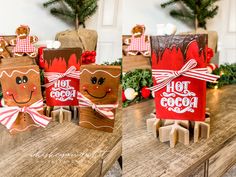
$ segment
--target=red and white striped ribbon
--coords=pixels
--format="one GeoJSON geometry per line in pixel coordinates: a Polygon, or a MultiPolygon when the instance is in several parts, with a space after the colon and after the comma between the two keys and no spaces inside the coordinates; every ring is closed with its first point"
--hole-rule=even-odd
{"type": "Polygon", "coordinates": [[[113,104],[97,105],[95,104],[90,100],[82,94],[79,91],[78,93],[79,107],[90,107],[101,115],[108,118],[109,119],[114,119],[114,112],[113,114],[112,110],[118,107],[118,104],[113,104]]]}
{"type": "Polygon", "coordinates": [[[43,109],[43,101],[42,99],[27,107],[25,107],[21,108],[17,106],[1,107],[0,110],[0,122],[8,129],[10,129],[16,120],[20,112],[27,113],[31,116],[32,120],[38,125],[44,127],[46,127],[49,122],[50,122],[51,118],[48,117],[39,113],[38,112],[38,111],[43,109]]]}
{"type": "Polygon", "coordinates": [[[178,71],[171,70],[167,70],[153,69],[152,72],[152,77],[154,77],[156,84],[155,86],[148,88],[151,90],[155,92],[163,88],[174,79],[182,75],[183,76],[189,77],[205,81],[211,82],[215,82],[220,76],[215,75],[208,73],[208,72],[207,68],[195,68],[197,65],[197,63],[195,59],[191,59],[178,71]]]}
{"type": "Polygon", "coordinates": [[[65,73],[51,72],[46,72],[44,73],[44,77],[47,78],[49,83],[45,84],[44,87],[49,87],[59,80],[60,78],[67,77],[78,79],[80,79],[80,71],[75,71],[77,70],[75,66],[71,66],[65,73]]]}

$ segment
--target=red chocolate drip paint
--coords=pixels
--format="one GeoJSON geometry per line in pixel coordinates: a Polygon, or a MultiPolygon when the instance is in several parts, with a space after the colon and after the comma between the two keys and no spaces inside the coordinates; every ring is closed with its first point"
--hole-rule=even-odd
{"type": "Polygon", "coordinates": [[[186,62],[186,53],[188,49],[189,44],[193,41],[196,41],[198,45],[199,51],[199,56],[203,53],[205,62],[206,60],[206,54],[204,51],[208,43],[207,34],[191,34],[189,35],[178,35],[158,36],[151,36],[151,44],[152,54],[153,52],[156,54],[157,58],[158,61],[162,59],[162,56],[166,49],[168,49],[172,50],[174,46],[175,47],[178,49],[180,49],[184,57],[184,62],[186,62]]]}
{"type": "Polygon", "coordinates": [[[63,59],[66,63],[67,67],[68,67],[69,60],[72,54],[74,53],[76,56],[77,61],[76,62],[78,63],[80,59],[82,52],[83,51],[79,48],[70,48],[66,49],[67,48],[63,49],[45,49],[44,52],[44,58],[46,62],[47,62],[49,67],[52,65],[54,59],[59,59],[59,58],[63,59]]]}

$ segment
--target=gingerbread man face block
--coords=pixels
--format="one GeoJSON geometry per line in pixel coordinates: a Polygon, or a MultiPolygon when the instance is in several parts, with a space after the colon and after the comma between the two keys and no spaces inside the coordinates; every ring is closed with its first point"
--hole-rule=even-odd
{"type": "MultiPolygon", "coordinates": [[[[41,100],[42,100],[40,82],[40,78],[39,69],[37,65],[31,65],[27,66],[11,67],[5,68],[1,67],[1,71],[0,71],[2,90],[5,103],[6,106],[11,107],[17,106],[20,108],[28,107],[36,103],[41,100]]],[[[18,116],[9,130],[11,134],[13,134],[27,130],[33,129],[36,127],[40,126],[34,122],[32,118],[33,114],[31,114],[24,112],[19,112],[18,116]]],[[[41,115],[43,114],[43,110],[36,111],[41,115]]]]}
{"type": "MultiPolygon", "coordinates": [[[[106,115],[101,114],[95,107],[99,107],[106,109],[107,105],[117,105],[120,80],[120,74],[121,70],[120,67],[114,66],[87,65],[83,65],[80,70],[81,74],[80,85],[80,93],[88,99],[92,104],[87,107],[83,107],[80,101],[80,118],[79,125],[83,127],[110,132],[112,132],[114,128],[114,118],[106,115]]],[[[115,118],[115,106],[109,110],[111,110],[111,114],[113,113],[115,118]]]]}

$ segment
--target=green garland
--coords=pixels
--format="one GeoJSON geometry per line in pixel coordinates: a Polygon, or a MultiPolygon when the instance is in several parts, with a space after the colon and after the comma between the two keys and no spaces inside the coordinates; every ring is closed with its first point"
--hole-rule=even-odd
{"type": "Polygon", "coordinates": [[[120,58],[115,61],[113,62],[108,62],[108,61],[103,63],[102,65],[106,65],[115,66],[121,66],[122,64],[122,59],[120,58]]]}
{"type": "Polygon", "coordinates": [[[141,94],[141,90],[144,86],[151,87],[153,84],[152,78],[152,74],[150,70],[148,70],[136,69],[136,70],[128,72],[123,76],[122,83],[122,89],[124,90],[128,88],[133,88],[138,94],[135,99],[131,101],[127,100],[124,102],[123,103],[123,107],[126,107],[133,102],[139,102],[144,99],[143,98],[141,94]]]}
{"type": "Polygon", "coordinates": [[[236,84],[236,63],[232,64],[228,64],[222,65],[218,68],[213,71],[213,74],[218,75],[220,75],[221,76],[217,83],[207,83],[207,87],[210,88],[220,88],[225,85],[234,84],[236,84]]]}

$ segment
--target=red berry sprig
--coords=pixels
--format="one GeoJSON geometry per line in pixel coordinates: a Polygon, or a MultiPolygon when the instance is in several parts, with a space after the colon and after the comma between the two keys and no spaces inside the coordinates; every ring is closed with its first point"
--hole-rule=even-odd
{"type": "Polygon", "coordinates": [[[96,52],[94,51],[87,51],[83,52],[81,56],[82,62],[82,64],[88,64],[95,63],[96,59],[96,52]]]}

